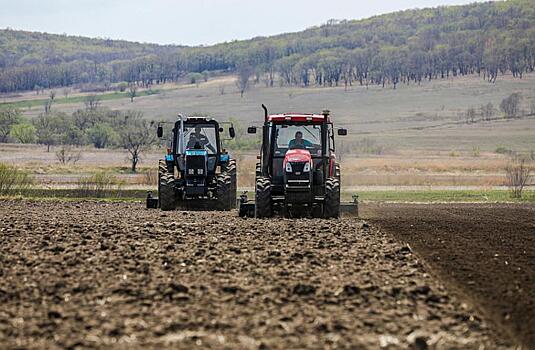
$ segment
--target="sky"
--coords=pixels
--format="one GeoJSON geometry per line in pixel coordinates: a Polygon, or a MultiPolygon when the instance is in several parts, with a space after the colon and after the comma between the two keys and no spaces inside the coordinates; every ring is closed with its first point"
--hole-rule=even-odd
{"type": "Polygon", "coordinates": [[[283,0],[0,0],[0,28],[7,28],[63,34],[165,44],[194,45],[208,45],[222,42],[298,31],[327,22],[330,19],[360,19],[380,14],[407,9],[471,3],[475,0],[283,0]]]}

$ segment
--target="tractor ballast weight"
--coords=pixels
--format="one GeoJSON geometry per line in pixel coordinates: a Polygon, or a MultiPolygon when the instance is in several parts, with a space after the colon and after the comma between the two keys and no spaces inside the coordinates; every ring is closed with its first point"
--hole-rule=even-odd
{"type": "MultiPolygon", "coordinates": [[[[256,167],[255,198],[254,203],[248,200],[246,194],[240,197],[240,216],[254,216],[259,218],[270,217],[277,213],[287,217],[307,216],[311,217],[336,218],[340,216],[340,169],[335,156],[335,129],[331,120],[330,113],[326,110],[319,114],[298,114],[294,113],[269,115],[266,106],[262,105],[264,112],[264,122],[262,128],[262,140],[260,160],[256,167]]],[[[343,136],[347,134],[347,130],[341,128],[337,130],[337,135],[343,136]]],[[[248,127],[248,133],[256,133],[256,127],[248,127]]]]}
{"type": "MultiPolygon", "coordinates": [[[[211,118],[199,117],[187,117],[179,115],[178,120],[173,124],[172,137],[165,159],[159,160],[158,177],[158,206],[165,211],[176,209],[230,210],[236,207],[236,163],[222,147],[222,139],[221,135],[224,130],[217,121],[211,118]]],[[[158,137],[163,137],[163,123],[159,123],[157,131],[158,137]]],[[[231,139],[235,136],[234,126],[230,124],[228,129],[231,139]]]]}

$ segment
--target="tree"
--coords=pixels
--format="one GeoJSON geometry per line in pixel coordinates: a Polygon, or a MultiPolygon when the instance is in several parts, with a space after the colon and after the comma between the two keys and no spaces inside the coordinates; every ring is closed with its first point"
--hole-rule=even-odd
{"type": "Polygon", "coordinates": [[[11,127],[10,136],[14,139],[23,144],[34,143],[36,139],[36,128],[32,124],[24,123],[16,124],[11,127]]]}
{"type": "Polygon", "coordinates": [[[50,100],[52,101],[54,100],[56,95],[56,91],[54,90],[50,90],[49,95],[50,100]]]}
{"type": "Polygon", "coordinates": [[[0,142],[7,142],[12,126],[21,122],[22,118],[19,110],[15,109],[8,108],[0,110],[0,142]]]}
{"type": "Polygon", "coordinates": [[[135,174],[137,165],[141,159],[141,154],[155,142],[155,134],[154,129],[147,120],[142,119],[142,113],[130,111],[125,115],[124,124],[119,133],[122,147],[127,150],[129,158],[131,162],[131,169],[135,174]]]}
{"type": "Polygon", "coordinates": [[[87,110],[91,110],[92,111],[96,110],[100,106],[101,100],[102,99],[98,96],[94,94],[92,94],[85,97],[84,102],[85,105],[87,110]]]}
{"type": "Polygon", "coordinates": [[[54,115],[48,114],[42,114],[33,120],[33,124],[36,129],[37,142],[47,146],[47,152],[50,152],[50,147],[60,142],[60,137],[57,126],[57,122],[54,115]]]}
{"type": "Polygon", "coordinates": [[[242,98],[244,93],[249,87],[250,78],[254,71],[252,67],[249,65],[242,65],[238,67],[237,72],[237,76],[236,87],[237,85],[239,91],[242,98]]]}
{"type": "Polygon", "coordinates": [[[129,86],[128,95],[130,98],[132,104],[136,96],[137,90],[137,85],[133,84],[130,84],[129,86]]]}
{"type": "Polygon", "coordinates": [[[513,93],[508,97],[504,99],[503,99],[500,105],[500,110],[504,113],[507,118],[513,118],[518,117],[520,104],[522,97],[519,93],[513,93]]]}
{"type": "Polygon", "coordinates": [[[98,123],[86,131],[89,139],[93,144],[97,148],[105,148],[110,145],[116,142],[118,136],[112,127],[106,124],[102,123],[98,123]]]}
{"type": "Polygon", "coordinates": [[[71,92],[71,88],[67,87],[62,90],[63,92],[64,98],[65,96],[66,100],[71,92]]]}

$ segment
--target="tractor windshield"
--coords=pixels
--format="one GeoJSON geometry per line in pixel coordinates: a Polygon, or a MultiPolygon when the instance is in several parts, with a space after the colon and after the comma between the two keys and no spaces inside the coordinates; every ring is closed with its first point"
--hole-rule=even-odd
{"type": "Polygon", "coordinates": [[[209,152],[208,154],[217,154],[217,142],[215,124],[187,124],[187,122],[184,126],[184,137],[185,149],[203,149],[209,152]]]}
{"type": "Polygon", "coordinates": [[[287,124],[275,125],[276,146],[275,155],[284,155],[288,149],[305,149],[310,151],[311,155],[316,156],[321,156],[321,125],[299,124],[289,125],[287,124]]]}

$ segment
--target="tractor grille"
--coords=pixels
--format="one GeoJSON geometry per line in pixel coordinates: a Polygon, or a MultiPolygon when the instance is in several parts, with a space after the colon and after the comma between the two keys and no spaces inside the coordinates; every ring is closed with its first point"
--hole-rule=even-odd
{"type": "Polygon", "coordinates": [[[190,155],[186,157],[186,177],[206,177],[206,157],[203,155],[190,155]]]}
{"type": "Polygon", "coordinates": [[[290,163],[292,167],[292,172],[288,172],[287,171],[286,176],[288,180],[294,180],[309,181],[310,177],[310,172],[303,172],[303,170],[305,163],[303,162],[290,162],[290,163]]]}

